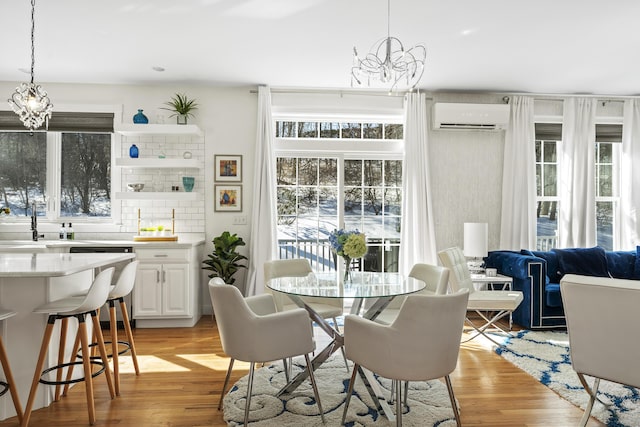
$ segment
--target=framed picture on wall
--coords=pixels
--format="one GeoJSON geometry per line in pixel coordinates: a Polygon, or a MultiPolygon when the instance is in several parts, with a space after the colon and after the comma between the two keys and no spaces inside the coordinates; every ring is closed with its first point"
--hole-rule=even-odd
{"type": "Polygon", "coordinates": [[[214,155],[215,179],[216,182],[242,182],[242,155],[214,155]]]}
{"type": "Polygon", "coordinates": [[[214,185],[215,203],[215,211],[224,212],[242,212],[242,185],[214,185]]]}

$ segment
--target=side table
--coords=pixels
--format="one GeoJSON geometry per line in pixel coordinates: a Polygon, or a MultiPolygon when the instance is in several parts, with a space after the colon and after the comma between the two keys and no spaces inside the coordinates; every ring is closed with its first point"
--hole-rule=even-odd
{"type": "MultiPolygon", "coordinates": [[[[484,273],[475,273],[470,275],[473,283],[490,290],[511,290],[513,281],[512,277],[500,274],[498,274],[495,276],[488,276],[484,273]]],[[[509,330],[511,331],[513,322],[512,319],[512,312],[509,315],[509,330]]]]}

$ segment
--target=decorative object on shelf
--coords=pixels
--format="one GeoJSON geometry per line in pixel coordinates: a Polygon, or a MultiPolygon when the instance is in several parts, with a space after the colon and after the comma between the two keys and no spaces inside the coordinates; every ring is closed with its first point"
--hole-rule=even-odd
{"type": "Polygon", "coordinates": [[[215,181],[222,182],[242,182],[242,155],[215,155],[214,159],[215,181]]]}
{"type": "Polygon", "coordinates": [[[191,176],[185,176],[183,177],[182,178],[183,186],[186,192],[191,192],[193,189],[195,181],[195,178],[191,176]]]}
{"type": "Polygon", "coordinates": [[[127,189],[130,191],[139,192],[144,188],[145,184],[143,183],[128,183],[127,185],[127,189]]]}
{"type": "Polygon", "coordinates": [[[182,124],[187,125],[189,116],[194,118],[193,111],[197,109],[198,105],[195,100],[189,100],[185,94],[176,93],[174,97],[171,98],[171,101],[164,103],[170,107],[168,108],[162,107],[162,109],[170,111],[174,113],[169,116],[177,118],[177,124],[182,124]]]}
{"type": "Polygon", "coordinates": [[[413,89],[420,80],[423,74],[426,55],[426,48],[421,43],[406,50],[398,38],[390,36],[390,0],[388,0],[387,22],[388,26],[387,37],[374,44],[365,57],[359,58],[355,47],[353,48],[354,56],[354,64],[351,70],[351,84],[373,86],[390,86],[389,91],[395,90],[401,87],[405,89],[413,89]]]}
{"type": "Polygon", "coordinates": [[[241,268],[248,268],[245,264],[239,262],[249,258],[236,251],[237,247],[246,245],[242,238],[237,236],[237,234],[231,234],[225,230],[221,235],[213,239],[214,250],[203,263],[205,266],[201,269],[213,271],[208,276],[209,278],[218,277],[222,278],[225,283],[231,285],[235,282],[234,274],[241,268]]]}
{"type": "Polygon", "coordinates": [[[465,256],[473,259],[467,261],[470,273],[484,273],[484,263],[483,258],[488,255],[488,223],[464,223],[464,247],[463,251],[465,256]]]}
{"type": "Polygon", "coordinates": [[[225,211],[242,212],[242,185],[214,185],[215,203],[215,211],[225,211]]]}
{"type": "Polygon", "coordinates": [[[133,143],[129,150],[129,156],[132,158],[138,158],[139,156],[139,152],[138,147],[134,144],[133,143]]]}
{"type": "Polygon", "coordinates": [[[158,148],[158,158],[161,159],[165,159],[166,157],[166,153],[164,149],[164,144],[160,144],[158,148]]]}
{"type": "Polygon", "coordinates": [[[186,159],[191,159],[192,157],[192,153],[189,151],[185,151],[183,154],[183,158],[186,159]]]}
{"type": "Polygon", "coordinates": [[[19,117],[25,127],[33,131],[41,126],[51,118],[53,106],[46,91],[39,85],[34,83],[35,53],[35,39],[34,35],[35,31],[35,0],[31,0],[31,56],[30,83],[21,83],[8,101],[11,108],[19,117]]]}
{"type": "Polygon", "coordinates": [[[178,241],[178,236],[176,235],[175,222],[175,209],[172,209],[171,214],[171,225],[168,229],[164,224],[160,224],[155,221],[145,221],[145,225],[141,227],[142,220],[141,219],[141,209],[138,209],[137,228],[137,235],[134,237],[134,241],[178,241]]]}
{"type": "Polygon", "coordinates": [[[344,259],[345,266],[344,277],[343,276],[344,283],[350,283],[351,279],[350,270],[350,266],[353,259],[357,259],[362,257],[367,253],[366,239],[365,235],[357,230],[347,231],[343,229],[335,230],[329,235],[329,241],[333,250],[336,254],[344,259]]]}
{"type": "Polygon", "coordinates": [[[136,124],[148,124],[148,118],[143,114],[143,110],[141,109],[136,110],[139,111],[133,117],[133,123],[136,124]]]}

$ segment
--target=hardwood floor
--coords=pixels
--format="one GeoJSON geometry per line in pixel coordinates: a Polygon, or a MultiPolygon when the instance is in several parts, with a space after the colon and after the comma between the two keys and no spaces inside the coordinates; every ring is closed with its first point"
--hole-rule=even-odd
{"type": "MultiPolygon", "coordinates": [[[[105,379],[101,375],[95,379],[97,426],[140,427],[167,427],[226,426],[221,411],[217,411],[217,403],[229,360],[222,352],[216,328],[210,316],[203,316],[196,327],[172,329],[134,329],[141,375],[135,376],[129,355],[121,356],[121,396],[110,401],[105,379]]],[[[488,344],[477,339],[462,345],[458,366],[451,378],[456,395],[460,403],[462,424],[466,426],[518,427],[547,426],[561,427],[577,426],[583,412],[493,352],[488,344]]],[[[30,426],[72,427],[89,425],[83,384],[72,387],[68,396],[49,406],[32,413],[30,426]]],[[[237,362],[232,377],[232,382],[246,374],[248,366],[237,362]]],[[[17,426],[19,422],[14,418],[0,422],[0,427],[17,426]]],[[[604,425],[591,418],[589,427],[604,425]]],[[[316,337],[320,338],[324,334],[318,330],[316,337]]]]}

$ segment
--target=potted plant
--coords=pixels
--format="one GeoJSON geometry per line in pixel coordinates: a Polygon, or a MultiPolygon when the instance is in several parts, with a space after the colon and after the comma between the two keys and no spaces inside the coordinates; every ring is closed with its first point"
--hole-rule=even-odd
{"type": "Polygon", "coordinates": [[[210,270],[213,272],[207,276],[210,278],[217,277],[223,278],[224,282],[231,285],[235,282],[234,274],[241,268],[248,268],[245,264],[239,262],[248,258],[236,251],[237,247],[246,245],[242,238],[235,234],[231,234],[225,230],[221,235],[213,239],[214,249],[212,253],[208,255],[208,258],[202,262],[206,265],[201,269],[210,270]]]}
{"type": "Polygon", "coordinates": [[[171,101],[165,103],[169,108],[162,107],[162,109],[174,112],[170,117],[177,117],[177,124],[187,124],[189,117],[194,117],[192,112],[197,109],[198,105],[195,100],[191,99],[191,100],[184,94],[176,93],[174,97],[171,98],[171,101]]]}

